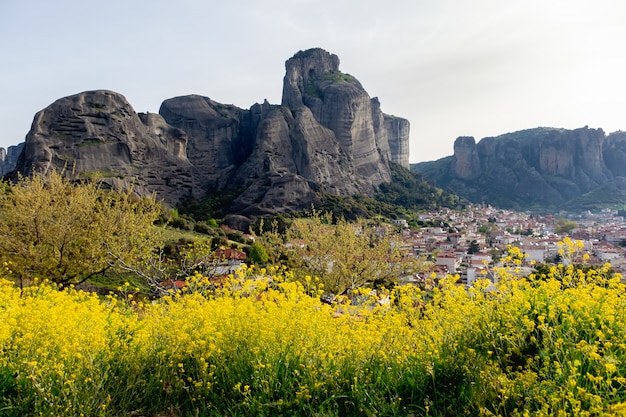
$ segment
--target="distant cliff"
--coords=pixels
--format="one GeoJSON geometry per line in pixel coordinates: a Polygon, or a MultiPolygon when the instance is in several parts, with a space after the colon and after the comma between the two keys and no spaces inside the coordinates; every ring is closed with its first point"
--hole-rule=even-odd
{"type": "Polygon", "coordinates": [[[596,206],[622,204],[626,203],[626,133],[618,132],[607,135],[600,129],[584,128],[572,130],[549,128],[536,128],[482,139],[477,144],[473,137],[460,137],[454,142],[454,155],[435,161],[413,164],[410,168],[436,184],[474,202],[484,202],[505,208],[525,209],[538,208],[592,208],[596,206]]]}
{"type": "Polygon", "coordinates": [[[9,146],[6,150],[0,147],[0,175],[4,176],[15,169],[18,159],[24,147],[24,143],[20,143],[19,145],[9,146]]]}
{"type": "Polygon", "coordinates": [[[31,172],[65,168],[82,175],[103,177],[113,186],[129,187],[131,183],[139,194],[154,193],[172,206],[188,199],[237,192],[229,211],[247,215],[281,212],[308,208],[318,200],[320,193],[346,196],[359,193],[372,195],[380,184],[391,182],[390,162],[409,168],[409,121],[382,113],[378,98],[371,98],[355,77],[339,72],[339,58],[321,49],[299,51],[286,62],[282,104],[258,103],[246,109],[216,102],[207,97],[195,95],[166,99],[157,114],[137,114],[122,95],[106,90],[91,91],[60,99],[36,115],[15,170],[29,176],[31,172]]]}

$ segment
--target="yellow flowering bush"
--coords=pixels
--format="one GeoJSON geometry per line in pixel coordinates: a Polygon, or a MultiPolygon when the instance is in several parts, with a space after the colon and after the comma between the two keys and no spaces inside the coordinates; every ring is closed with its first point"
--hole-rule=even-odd
{"type": "Polygon", "coordinates": [[[163,416],[386,415],[409,416],[482,415],[531,416],[573,415],[590,416],[625,414],[626,406],[626,309],[623,283],[605,266],[597,270],[571,265],[556,267],[543,276],[521,277],[516,273],[518,254],[512,253],[508,265],[493,272],[497,283],[480,282],[467,289],[450,277],[427,291],[410,285],[375,291],[362,288],[329,304],[320,299],[323,289],[313,276],[297,280],[285,267],[244,268],[221,281],[198,274],[188,278],[186,289],[151,302],[139,302],[129,295],[124,298],[98,296],[45,283],[20,290],[7,280],[0,283],[0,415],[116,416],[125,415],[163,416]]]}

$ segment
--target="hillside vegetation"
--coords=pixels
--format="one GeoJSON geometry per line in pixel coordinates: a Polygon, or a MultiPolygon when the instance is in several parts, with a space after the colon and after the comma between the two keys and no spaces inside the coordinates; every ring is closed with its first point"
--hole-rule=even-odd
{"type": "MultiPolygon", "coordinates": [[[[15,225],[30,252],[5,252],[0,291],[0,415],[5,416],[265,416],[443,416],[458,415],[545,416],[560,415],[605,416],[626,414],[626,287],[608,264],[594,268],[586,264],[574,265],[583,243],[566,239],[560,245],[561,264],[539,266],[528,276],[521,275],[522,251],[513,247],[489,273],[493,280],[479,279],[470,288],[456,284],[457,277],[423,279],[419,285],[402,285],[402,277],[420,271],[420,260],[406,261],[388,228],[376,219],[352,222],[323,213],[292,220],[291,224],[260,224],[256,241],[249,243],[249,262],[236,267],[217,257],[212,240],[182,241],[166,254],[160,247],[134,252],[154,230],[159,236],[165,226],[149,223],[143,230],[122,219],[154,218],[154,200],[140,200],[80,183],[71,188],[69,180],[38,177],[3,189],[0,210],[3,222],[15,225]],[[101,280],[110,272],[134,274],[158,290],[149,296],[127,281],[106,296],[79,290],[72,283],[93,276],[93,272],[63,275],[60,271],[92,271],[80,265],[86,253],[108,266],[101,280]],[[15,209],[23,197],[57,189],[31,222],[15,209]],[[120,226],[113,234],[93,232],[84,218],[98,218],[105,209],[120,226]],[[157,285],[164,278],[185,280],[183,287],[157,285]]],[[[234,243],[237,232],[228,231],[218,243],[234,243]]],[[[175,212],[158,216],[157,223],[175,219],[175,212]]]]}
{"type": "Polygon", "coordinates": [[[485,282],[467,290],[449,281],[436,288],[399,287],[388,292],[355,291],[352,304],[346,297],[327,305],[320,300],[321,290],[313,277],[300,284],[284,268],[242,269],[217,287],[200,274],[191,279],[189,289],[147,304],[135,301],[132,288],[123,287],[125,298],[99,297],[71,289],[61,291],[46,283],[20,290],[7,281],[0,284],[0,307],[4,319],[0,323],[0,408],[5,416],[44,415],[250,416],[303,415],[327,416],[396,415],[505,415],[509,416],[614,415],[625,412],[626,315],[624,286],[616,279],[608,280],[608,269],[588,270],[559,266],[542,277],[517,278],[513,268],[497,272],[500,280],[494,291],[485,282]]]}
{"type": "MultiPolygon", "coordinates": [[[[390,163],[392,178],[391,182],[381,184],[373,196],[358,194],[350,196],[341,196],[318,192],[319,204],[311,206],[319,211],[332,213],[335,218],[353,220],[360,218],[370,218],[381,217],[386,220],[404,218],[410,221],[417,221],[416,212],[420,210],[428,210],[446,207],[453,208],[468,202],[451,193],[436,187],[419,175],[397,164],[390,163]]],[[[217,219],[225,217],[229,212],[229,205],[238,195],[238,189],[229,193],[225,193],[209,196],[201,200],[190,200],[178,206],[178,212],[186,217],[190,228],[197,222],[204,222],[213,218],[217,219]]],[[[281,219],[308,216],[311,207],[306,210],[296,211],[275,216],[281,219]]]]}

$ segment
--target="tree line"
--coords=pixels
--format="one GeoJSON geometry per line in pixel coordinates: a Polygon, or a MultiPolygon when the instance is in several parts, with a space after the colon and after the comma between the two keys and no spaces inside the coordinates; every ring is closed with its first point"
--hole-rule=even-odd
{"type": "MultiPolygon", "coordinates": [[[[200,238],[185,242],[173,254],[166,239],[167,219],[172,220],[171,210],[161,205],[154,197],[137,198],[131,189],[124,191],[106,189],[97,181],[82,181],[58,172],[18,179],[16,184],[4,183],[0,193],[0,259],[3,263],[6,276],[11,277],[22,286],[42,279],[66,286],[117,274],[131,274],[147,288],[162,291],[162,282],[185,278],[201,264],[205,273],[211,269],[206,266],[215,262],[215,240],[200,238]]],[[[291,219],[283,225],[276,220],[265,223],[262,219],[251,232],[256,237],[246,247],[248,261],[261,265],[271,264],[289,267],[300,281],[316,277],[329,293],[337,295],[362,286],[391,286],[423,269],[424,261],[407,256],[394,230],[380,221],[361,218],[353,221],[313,209],[307,216],[291,219]]]]}

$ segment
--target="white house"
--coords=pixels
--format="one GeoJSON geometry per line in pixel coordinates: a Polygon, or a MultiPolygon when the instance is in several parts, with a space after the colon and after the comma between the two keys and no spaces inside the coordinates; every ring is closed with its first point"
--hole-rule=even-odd
{"type": "Polygon", "coordinates": [[[437,255],[435,265],[440,266],[445,266],[450,273],[455,273],[461,262],[461,258],[455,254],[450,252],[442,252],[437,255]]]}
{"type": "Polygon", "coordinates": [[[490,254],[483,252],[477,252],[473,254],[472,253],[470,261],[473,263],[489,263],[493,260],[490,254]]]}
{"type": "Polygon", "coordinates": [[[520,250],[526,255],[525,261],[529,262],[534,261],[540,263],[544,262],[547,252],[546,246],[542,245],[543,246],[535,245],[524,245],[520,246],[520,250]]]}
{"type": "Polygon", "coordinates": [[[403,228],[407,228],[409,227],[408,223],[406,219],[394,219],[390,222],[394,225],[399,226],[403,228]]]}

